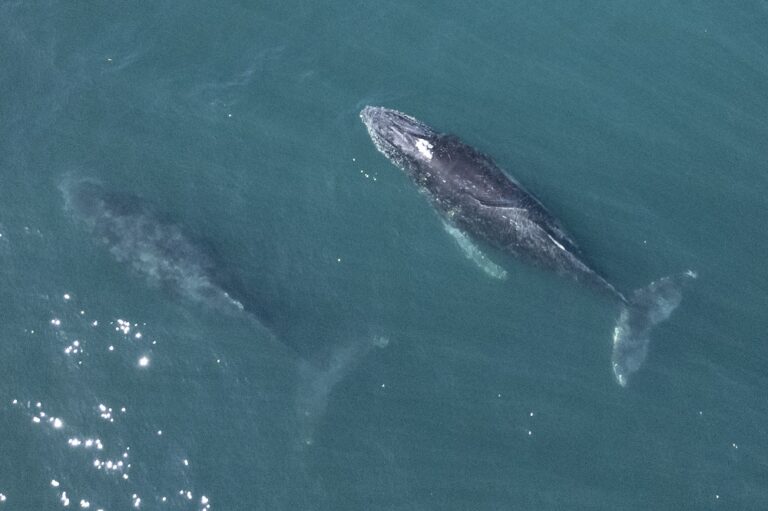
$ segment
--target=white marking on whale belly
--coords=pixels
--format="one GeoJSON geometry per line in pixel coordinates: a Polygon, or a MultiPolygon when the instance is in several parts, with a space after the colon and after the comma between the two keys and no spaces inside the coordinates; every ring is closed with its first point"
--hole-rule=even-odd
{"type": "Polygon", "coordinates": [[[420,154],[429,160],[431,160],[433,156],[432,149],[433,145],[427,141],[423,139],[417,139],[416,143],[416,147],[420,154]]]}
{"type": "Polygon", "coordinates": [[[447,233],[453,237],[466,257],[472,261],[476,266],[489,276],[496,279],[503,280],[507,278],[507,271],[491,261],[462,231],[443,221],[444,228],[447,233]]]}

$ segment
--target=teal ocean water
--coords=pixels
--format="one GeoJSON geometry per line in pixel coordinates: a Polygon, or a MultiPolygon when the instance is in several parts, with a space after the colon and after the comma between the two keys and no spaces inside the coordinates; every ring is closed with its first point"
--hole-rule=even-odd
{"type": "Polygon", "coordinates": [[[768,509],[768,321],[767,208],[768,114],[768,2],[761,0],[722,2],[533,1],[425,4],[401,2],[81,2],[8,0],[0,9],[0,510],[79,509],[361,510],[768,509]],[[690,268],[698,273],[673,316],[654,331],[647,362],[625,389],[615,383],[610,366],[611,335],[618,307],[584,287],[514,260],[503,260],[506,280],[491,278],[466,257],[406,176],[377,152],[357,114],[367,104],[400,109],[489,153],[563,221],[591,262],[626,292],[690,268]],[[242,294],[259,304],[257,320],[221,312],[153,281],[113,255],[65,203],[67,180],[92,180],[127,201],[139,199],[194,240],[242,294]]]}

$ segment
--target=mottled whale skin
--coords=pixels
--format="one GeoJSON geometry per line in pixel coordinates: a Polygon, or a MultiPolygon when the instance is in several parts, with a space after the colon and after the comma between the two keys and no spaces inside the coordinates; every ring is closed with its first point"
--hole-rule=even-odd
{"type": "Polygon", "coordinates": [[[669,317],[682,298],[677,284],[681,278],[695,276],[691,271],[679,277],[665,277],[627,297],[584,261],[575,242],[567,233],[560,222],[530,193],[498,167],[493,160],[453,135],[439,132],[413,117],[398,111],[382,107],[367,106],[359,114],[376,148],[406,173],[443,219],[482,244],[553,271],[608,294],[623,306],[614,332],[612,364],[614,374],[619,385],[626,385],[628,376],[639,369],[646,357],[650,331],[653,326],[669,317]]]}

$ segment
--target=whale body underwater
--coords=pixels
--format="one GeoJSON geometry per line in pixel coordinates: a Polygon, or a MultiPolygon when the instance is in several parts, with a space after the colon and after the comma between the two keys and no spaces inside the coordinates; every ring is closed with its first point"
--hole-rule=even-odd
{"type": "Polygon", "coordinates": [[[250,310],[240,301],[244,297],[230,294],[233,280],[217,261],[215,255],[177,223],[157,212],[153,204],[131,193],[111,191],[92,180],[67,178],[59,185],[64,197],[66,210],[73,214],[109,251],[118,262],[128,265],[137,273],[145,277],[149,282],[174,294],[213,310],[235,317],[241,317],[262,323],[263,312],[250,310]]]}
{"type": "MultiPolygon", "coordinates": [[[[321,342],[322,350],[303,342],[289,328],[295,321],[291,313],[281,309],[280,298],[259,288],[257,293],[244,288],[244,283],[228,271],[212,248],[168,216],[159,212],[153,203],[128,192],[108,189],[92,179],[66,176],[59,186],[64,198],[65,210],[86,227],[92,236],[105,247],[118,262],[130,267],[134,273],[144,277],[149,283],[215,312],[241,319],[260,330],[267,329],[274,346],[297,363],[297,385],[294,405],[301,448],[312,445],[314,432],[324,414],[334,387],[373,350],[385,348],[389,342],[388,336],[364,325],[348,329],[346,324],[326,330],[313,328],[321,342]]],[[[355,327],[360,320],[356,314],[355,327]]]]}
{"type": "Polygon", "coordinates": [[[493,160],[453,135],[439,132],[413,117],[398,111],[382,107],[366,106],[359,114],[376,148],[396,166],[405,172],[452,230],[459,230],[474,241],[570,278],[606,294],[620,304],[621,310],[613,334],[611,363],[616,382],[625,387],[629,376],[641,367],[646,358],[652,328],[669,317],[681,301],[681,283],[696,276],[692,271],[660,279],[625,296],[584,260],[576,244],[559,221],[530,193],[498,167],[493,160]]]}

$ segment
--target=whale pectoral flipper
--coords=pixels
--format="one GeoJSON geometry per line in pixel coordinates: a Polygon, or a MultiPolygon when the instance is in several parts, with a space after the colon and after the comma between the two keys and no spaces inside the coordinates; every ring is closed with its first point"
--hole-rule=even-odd
{"type": "Polygon", "coordinates": [[[444,230],[452,236],[465,256],[469,259],[481,270],[489,276],[496,279],[503,280],[507,278],[507,271],[498,265],[494,263],[470,240],[468,236],[459,229],[451,225],[447,222],[443,221],[444,230]]]}

